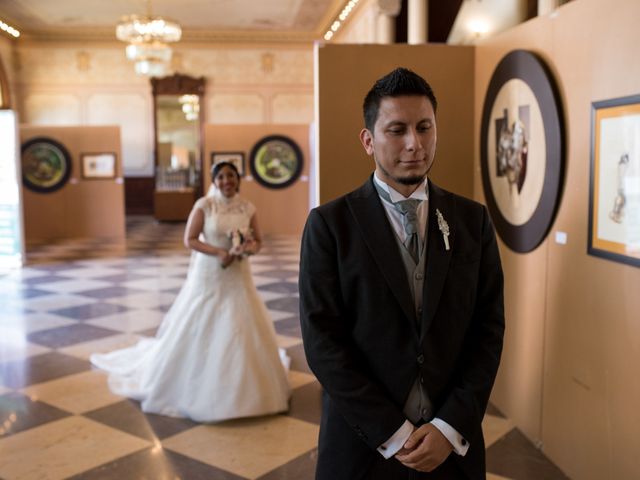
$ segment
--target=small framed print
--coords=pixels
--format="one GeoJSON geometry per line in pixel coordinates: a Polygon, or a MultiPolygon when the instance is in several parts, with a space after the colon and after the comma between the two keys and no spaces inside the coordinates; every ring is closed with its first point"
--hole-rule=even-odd
{"type": "Polygon", "coordinates": [[[219,163],[224,162],[228,162],[233,164],[237,168],[238,172],[241,177],[245,175],[244,166],[244,152],[211,152],[211,167],[212,167],[219,163]]]}
{"type": "Polygon", "coordinates": [[[640,268],[640,95],[635,95],[592,103],[591,120],[591,155],[590,174],[588,254],[635,266],[640,268]]]}
{"type": "Polygon", "coordinates": [[[110,179],[115,178],[116,172],[116,153],[86,153],[81,155],[81,161],[82,179],[110,179]]]}

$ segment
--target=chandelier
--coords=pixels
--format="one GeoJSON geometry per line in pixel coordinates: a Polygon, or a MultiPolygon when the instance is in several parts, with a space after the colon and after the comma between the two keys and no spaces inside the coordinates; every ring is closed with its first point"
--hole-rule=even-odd
{"type": "Polygon", "coordinates": [[[172,50],[168,44],[180,40],[182,32],[180,26],[174,21],[157,16],[151,15],[150,0],[147,0],[147,15],[131,15],[123,17],[116,27],[116,35],[117,39],[128,43],[126,50],[127,59],[134,61],[135,74],[149,76],[165,76],[167,66],[171,60],[172,50]]]}
{"type": "Polygon", "coordinates": [[[181,105],[181,107],[187,121],[196,121],[199,117],[200,106],[199,105],[199,99],[198,95],[190,94],[186,94],[179,97],[179,102],[181,105]]]}

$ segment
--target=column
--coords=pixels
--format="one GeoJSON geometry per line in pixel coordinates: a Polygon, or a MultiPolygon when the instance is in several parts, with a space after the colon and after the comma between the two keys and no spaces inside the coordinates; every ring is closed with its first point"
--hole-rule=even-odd
{"type": "Polygon", "coordinates": [[[420,44],[427,43],[428,39],[428,0],[408,0],[408,44],[420,44]]]}
{"type": "Polygon", "coordinates": [[[395,17],[399,14],[401,7],[401,0],[376,0],[375,3],[378,11],[377,26],[376,31],[377,43],[384,44],[391,44],[395,42],[395,17]]]}
{"type": "Polygon", "coordinates": [[[538,0],[538,16],[543,16],[551,13],[563,3],[559,0],[538,0]]]}

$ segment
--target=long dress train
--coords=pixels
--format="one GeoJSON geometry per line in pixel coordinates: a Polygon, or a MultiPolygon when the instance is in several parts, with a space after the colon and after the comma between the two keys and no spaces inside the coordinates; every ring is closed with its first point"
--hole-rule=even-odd
{"type": "MultiPolygon", "coordinates": [[[[289,389],[286,372],[278,350],[273,324],[252,280],[248,258],[236,261],[223,270],[217,257],[193,251],[186,281],[163,321],[155,338],[143,339],[136,346],[104,354],[92,354],[91,363],[109,372],[109,384],[113,393],[140,400],[144,411],[178,417],[186,417],[203,422],[214,422],[232,418],[261,415],[285,411],[288,407],[289,389]]],[[[234,229],[247,229],[256,207],[236,194],[231,200],[217,192],[197,200],[195,207],[203,210],[205,218],[202,240],[210,244],[230,248],[229,232],[234,229]]]]}

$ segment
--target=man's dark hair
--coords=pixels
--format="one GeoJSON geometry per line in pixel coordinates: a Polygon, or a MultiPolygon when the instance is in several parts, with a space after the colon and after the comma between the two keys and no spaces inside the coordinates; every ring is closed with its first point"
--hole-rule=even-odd
{"type": "Polygon", "coordinates": [[[364,99],[363,110],[365,126],[369,131],[373,132],[374,126],[378,116],[378,112],[381,100],[385,97],[412,96],[426,96],[431,103],[435,114],[437,107],[437,101],[434,93],[430,85],[420,76],[411,70],[404,68],[397,68],[375,82],[375,83],[364,99]]]}

